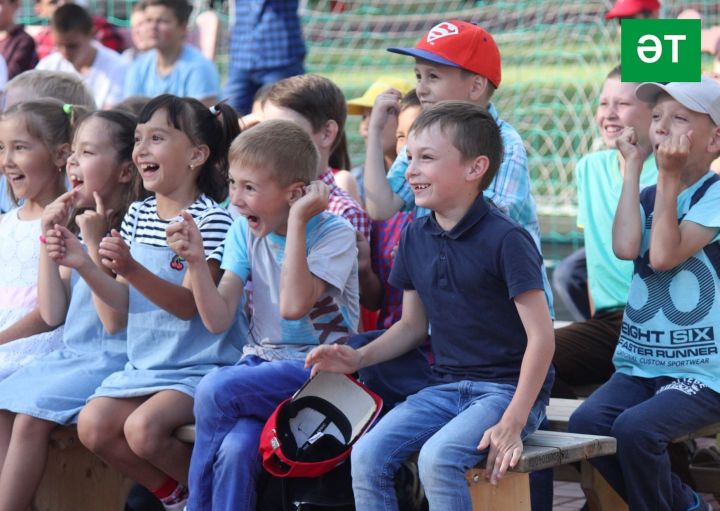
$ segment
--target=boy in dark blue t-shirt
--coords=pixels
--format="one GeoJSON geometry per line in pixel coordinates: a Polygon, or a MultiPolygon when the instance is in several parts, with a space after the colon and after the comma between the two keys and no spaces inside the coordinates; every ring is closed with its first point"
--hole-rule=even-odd
{"type": "Polygon", "coordinates": [[[321,346],[309,353],[305,363],[314,370],[347,373],[397,357],[423,343],[432,324],[432,349],[435,361],[429,385],[390,411],[352,450],[353,487],[357,510],[398,509],[392,478],[402,462],[419,450],[419,472],[431,509],[472,510],[471,500],[464,476],[465,470],[487,457],[487,474],[493,484],[520,459],[523,437],[535,431],[543,419],[552,379],[550,365],[554,347],[553,327],[543,291],[542,259],[530,235],[518,224],[483,199],[482,191],[493,178],[501,161],[502,143],[498,125],[483,108],[464,102],[444,102],[424,111],[411,127],[407,148],[410,164],[406,175],[418,205],[434,212],[410,224],[403,233],[390,278],[391,284],[404,289],[402,318],[375,341],[357,350],[345,345],[321,346]]]}

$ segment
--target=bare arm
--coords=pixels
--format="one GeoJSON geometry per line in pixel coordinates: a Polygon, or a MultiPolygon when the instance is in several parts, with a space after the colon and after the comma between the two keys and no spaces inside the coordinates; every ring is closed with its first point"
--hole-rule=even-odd
{"type": "Polygon", "coordinates": [[[65,320],[69,303],[69,274],[61,277],[60,267],[48,255],[44,244],[40,249],[38,279],[38,307],[41,317],[46,324],[54,327],[62,324],[65,320]]]}
{"type": "Polygon", "coordinates": [[[41,317],[39,309],[35,308],[27,314],[4,330],[0,331],[0,345],[16,340],[52,330],[54,328],[47,324],[41,317]]]}
{"type": "Polygon", "coordinates": [[[644,159],[644,154],[637,142],[637,138],[633,128],[626,128],[622,135],[618,138],[617,143],[618,148],[625,159],[626,164],[621,193],[613,223],[612,237],[613,241],[613,250],[618,259],[633,260],[638,256],[640,251],[642,238],[642,226],[639,197],[640,187],[640,176],[644,159]]]}
{"type": "Polygon", "coordinates": [[[313,374],[319,371],[335,372],[349,374],[366,367],[395,358],[421,345],[427,337],[428,323],[424,307],[417,292],[413,290],[406,290],[403,295],[402,315],[400,320],[394,324],[383,334],[372,342],[357,350],[345,345],[336,344],[319,346],[306,356],[306,367],[313,366],[313,374]]]}
{"type": "Polygon", "coordinates": [[[516,465],[522,452],[522,443],[520,435],[547,376],[554,351],[554,331],[543,290],[529,290],[515,297],[514,301],[519,315],[527,334],[527,346],[522,360],[517,388],[499,423],[487,430],[478,446],[480,450],[490,447],[486,470],[492,484],[496,484],[499,478],[503,476],[507,469],[516,465]]]}
{"type": "Polygon", "coordinates": [[[280,286],[280,298],[279,309],[281,317],[292,320],[300,319],[308,313],[327,288],[328,284],[310,272],[307,260],[307,250],[306,229],[307,223],[312,217],[327,209],[329,190],[321,181],[315,181],[306,187],[305,194],[291,205],[288,221],[284,260],[281,271],[280,286]]]}
{"type": "Polygon", "coordinates": [[[680,174],[689,153],[690,139],[685,134],[678,137],[672,137],[662,143],[658,149],[657,156],[659,170],[650,244],[650,264],[656,271],[667,271],[681,264],[709,243],[717,234],[719,230],[700,225],[690,221],[682,221],[678,226],[677,207],[677,198],[683,187],[680,174]]]}
{"type": "Polygon", "coordinates": [[[397,115],[398,103],[401,95],[398,90],[390,89],[377,97],[371,115],[368,128],[368,136],[364,169],[365,203],[369,216],[376,220],[386,220],[402,208],[403,200],[393,192],[387,180],[383,148],[383,132],[389,115],[397,115]]]}

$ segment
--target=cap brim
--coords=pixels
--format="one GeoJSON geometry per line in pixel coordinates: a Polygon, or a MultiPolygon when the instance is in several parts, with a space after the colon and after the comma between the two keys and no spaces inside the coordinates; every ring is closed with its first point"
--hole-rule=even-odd
{"type": "Polygon", "coordinates": [[[387,51],[398,54],[416,57],[419,58],[436,63],[458,68],[462,67],[449,60],[425,50],[414,48],[396,48],[387,48],[387,51]]]}
{"type": "MultiPolygon", "coordinates": [[[[705,114],[710,115],[704,107],[695,99],[693,95],[681,90],[672,90],[671,87],[662,84],[651,82],[646,82],[641,84],[636,88],[635,93],[636,97],[642,101],[649,103],[655,103],[659,95],[664,92],[670,96],[686,108],[692,111],[705,114]]],[[[712,122],[716,122],[714,118],[712,122]]]]}
{"type": "Polygon", "coordinates": [[[374,104],[368,104],[368,101],[361,97],[362,98],[355,98],[347,102],[347,111],[349,115],[362,115],[365,108],[372,108],[374,104]]]}

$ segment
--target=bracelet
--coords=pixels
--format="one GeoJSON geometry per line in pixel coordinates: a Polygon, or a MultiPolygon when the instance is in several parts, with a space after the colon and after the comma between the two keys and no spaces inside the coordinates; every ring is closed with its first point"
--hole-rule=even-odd
{"type": "Polygon", "coordinates": [[[44,235],[41,234],[39,237],[39,240],[41,244],[46,244],[47,242],[47,240],[44,235]]]}

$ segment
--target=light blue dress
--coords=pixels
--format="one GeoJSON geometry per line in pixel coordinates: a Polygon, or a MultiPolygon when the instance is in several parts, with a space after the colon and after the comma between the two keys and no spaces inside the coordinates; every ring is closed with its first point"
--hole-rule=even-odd
{"type": "Polygon", "coordinates": [[[63,336],[64,347],[18,370],[0,383],[0,408],[63,424],[75,423],[79,412],[89,397],[109,374],[122,369],[127,360],[125,330],[111,336],[103,327],[93,303],[91,290],[74,270],[71,275],[71,294],[63,336]]]}
{"type": "MultiPolygon", "coordinates": [[[[228,332],[218,335],[213,334],[206,329],[197,313],[191,320],[182,320],[154,304],[131,285],[129,291],[128,338],[127,347],[128,361],[124,369],[107,377],[91,398],[100,397],[126,398],[151,395],[164,390],[175,390],[193,397],[197,385],[202,377],[215,367],[235,364],[240,358],[247,335],[246,324],[240,320],[228,332]]],[[[131,256],[159,277],[176,285],[181,285],[187,268],[186,263],[175,255],[169,247],[156,247],[133,241],[131,245],[131,256]]],[[[133,227],[132,240],[136,238],[137,216],[133,227]]]]}

